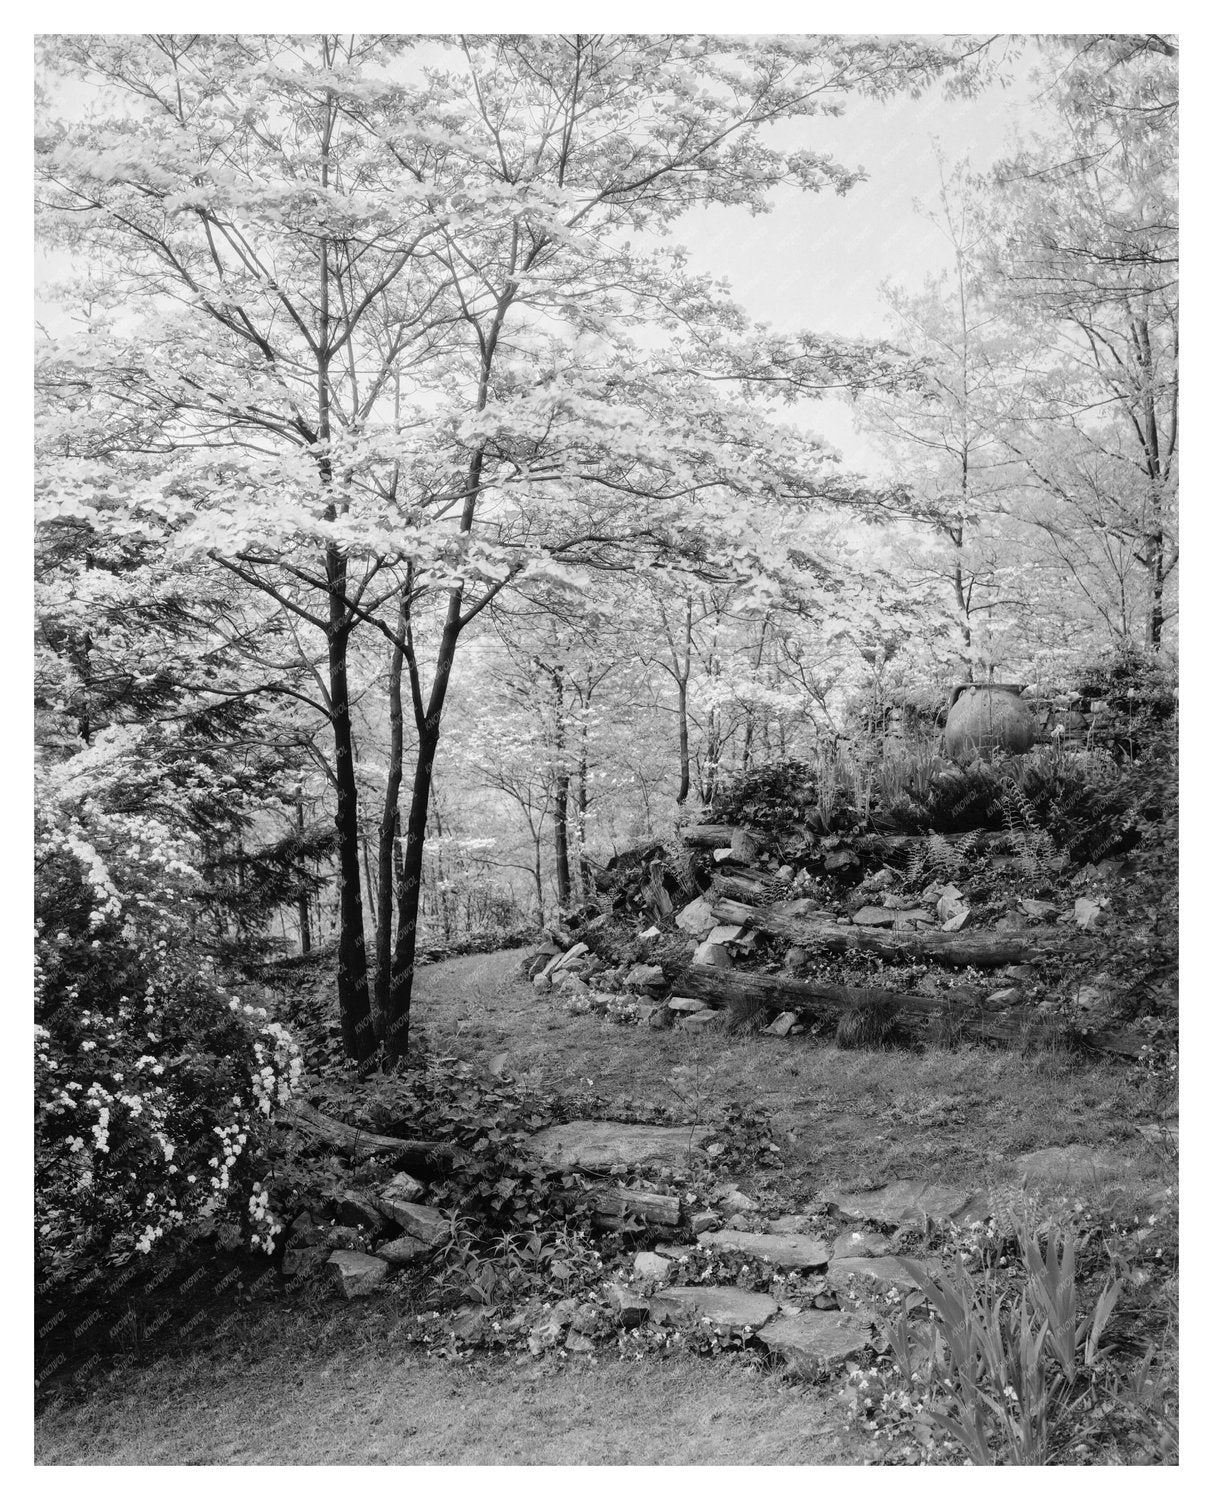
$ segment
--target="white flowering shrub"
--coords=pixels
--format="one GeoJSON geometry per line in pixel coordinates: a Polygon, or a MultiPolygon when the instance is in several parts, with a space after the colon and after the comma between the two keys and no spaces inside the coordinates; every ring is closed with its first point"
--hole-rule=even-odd
{"type": "Polygon", "coordinates": [[[36,1256],[41,1274],[70,1274],[76,1267],[150,1248],[178,1226],[225,1215],[244,1222],[254,1244],[272,1251],[276,1234],[262,1182],[261,1146],[273,1113],[290,1099],[300,1081],[301,1059],[289,1034],[261,1010],[224,991],[210,971],[194,894],[197,884],[189,838],[140,808],[115,807],[113,797],[63,795],[63,778],[45,776],[36,801],[35,1140],[36,1256]]]}

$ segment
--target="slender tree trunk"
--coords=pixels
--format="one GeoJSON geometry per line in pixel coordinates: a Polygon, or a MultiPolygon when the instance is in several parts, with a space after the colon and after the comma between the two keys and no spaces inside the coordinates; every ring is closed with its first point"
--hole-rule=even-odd
{"type": "Polygon", "coordinates": [[[432,730],[427,727],[420,740],[407,824],[399,894],[399,909],[396,940],[392,964],[388,1018],[383,1043],[389,1057],[401,1057],[407,1055],[411,1005],[411,993],[417,941],[417,922],[420,906],[425,835],[433,773],[433,765],[438,743],[438,728],[436,722],[432,730]]]}
{"type": "Polygon", "coordinates": [[[588,807],[588,732],[584,713],[581,724],[576,791],[576,807],[575,830],[579,874],[581,883],[583,902],[588,902],[593,891],[592,876],[586,851],[586,831],[588,807]]]}
{"type": "Polygon", "coordinates": [[[394,856],[398,850],[399,797],[403,773],[403,711],[401,687],[404,663],[403,637],[407,624],[405,590],[400,607],[397,624],[398,642],[393,648],[389,669],[390,744],[387,782],[379,831],[378,854],[379,883],[375,938],[374,1030],[377,1041],[382,1042],[389,1012],[392,964],[393,872],[394,856]]]}
{"type": "Polygon", "coordinates": [[[566,761],[566,739],[564,715],[564,686],[562,671],[557,666],[551,673],[554,688],[555,708],[555,792],[554,825],[555,860],[558,906],[568,908],[571,903],[571,885],[568,843],[568,815],[570,779],[566,761]]]}
{"type": "MultiPolygon", "coordinates": [[[[347,673],[348,628],[336,628],[329,634],[329,687],[332,711],[337,791],[336,823],[339,871],[339,929],[337,978],[343,1040],[347,1057],[363,1062],[374,1052],[375,1040],[371,1016],[363,922],[356,786],[347,673]]],[[[343,610],[334,593],[331,606],[336,613],[343,610]]],[[[330,564],[336,549],[330,549],[330,564]]]]}
{"type": "MultiPolygon", "coordinates": [[[[308,954],[311,950],[312,945],[309,898],[305,883],[306,869],[306,862],[301,853],[299,867],[300,883],[297,901],[301,954],[308,954]]],[[[305,834],[305,827],[302,786],[296,791],[296,826],[301,845],[305,834]]]]}

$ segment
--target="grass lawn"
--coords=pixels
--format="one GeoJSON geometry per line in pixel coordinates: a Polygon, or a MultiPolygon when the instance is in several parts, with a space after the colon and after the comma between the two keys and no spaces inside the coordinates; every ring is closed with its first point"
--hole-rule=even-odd
{"type": "MultiPolygon", "coordinates": [[[[342,1304],[329,1293],[294,1303],[277,1291],[219,1337],[98,1379],[84,1399],[50,1398],[37,1418],[36,1457],[40,1464],[692,1464],[861,1464],[870,1451],[845,1423],[837,1385],[801,1386],[735,1357],[622,1359],[613,1347],[594,1356],[485,1354],[441,1360],[392,1335],[401,1314],[391,1293],[365,1303],[342,1304]]],[[[1112,1191],[1130,1212],[1167,1180],[1166,1164],[1134,1128],[1151,1117],[1128,1069],[1049,1053],[1026,1057],[1009,1050],[845,1051],[805,1036],[788,1039],[622,1027],[592,1015],[569,1015],[518,977],[520,952],[460,958],[419,971],[415,995],[416,1034],[427,1050],[482,1065],[504,1051],[506,1072],[535,1091],[580,1094],[591,1114],[607,1117],[626,1100],[660,1102],[708,1120],[728,1104],[762,1102],[770,1109],[782,1163],[742,1182],[743,1189],[791,1212],[828,1189],[869,1187],[897,1177],[923,1177],[975,1189],[1013,1177],[1013,1158],[1024,1151],[1077,1142],[1115,1147],[1128,1165],[1112,1191]]]]}

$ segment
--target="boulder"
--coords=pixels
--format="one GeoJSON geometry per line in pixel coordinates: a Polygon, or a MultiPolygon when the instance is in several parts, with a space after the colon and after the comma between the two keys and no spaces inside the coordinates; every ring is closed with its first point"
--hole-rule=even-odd
{"type": "Polygon", "coordinates": [[[359,1296],[369,1295],[386,1279],[390,1266],[382,1259],[353,1251],[333,1251],[326,1263],[332,1277],[347,1300],[359,1296]]]}

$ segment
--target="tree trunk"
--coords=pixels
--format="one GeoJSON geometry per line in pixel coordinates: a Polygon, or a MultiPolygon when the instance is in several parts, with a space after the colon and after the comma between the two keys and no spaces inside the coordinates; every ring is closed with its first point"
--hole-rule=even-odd
{"type": "MultiPolygon", "coordinates": [[[[297,902],[300,938],[300,950],[302,954],[309,954],[312,946],[309,899],[305,881],[306,873],[306,862],[301,854],[299,867],[300,883],[297,902]]],[[[301,845],[305,834],[305,829],[302,786],[296,791],[296,826],[301,845]]]]}
{"type": "Polygon", "coordinates": [[[566,746],[563,675],[560,667],[550,669],[554,692],[555,779],[554,835],[555,853],[555,866],[558,906],[565,910],[571,905],[571,883],[568,842],[568,815],[570,780],[566,760],[566,746]]]}
{"type": "Polygon", "coordinates": [[[384,1034],[384,1044],[388,1057],[407,1056],[411,1003],[411,993],[417,941],[417,922],[420,906],[425,836],[433,777],[433,764],[438,742],[437,724],[431,729],[427,728],[419,744],[406,832],[396,940],[392,964],[388,1018],[384,1034]]]}
{"type": "Polygon", "coordinates": [[[398,639],[391,656],[389,670],[390,739],[388,773],[379,832],[378,855],[379,888],[375,938],[376,958],[374,1001],[374,1026],[377,1042],[382,1043],[389,1013],[392,962],[393,875],[394,853],[398,847],[399,797],[403,772],[403,713],[401,687],[404,662],[403,639],[407,623],[407,590],[400,607],[397,627],[398,639]]]}
{"type": "MultiPolygon", "coordinates": [[[[330,629],[328,646],[330,694],[334,741],[337,794],[336,825],[339,861],[339,935],[337,981],[343,1040],[346,1056],[362,1062],[374,1052],[375,1038],[371,1016],[363,922],[356,787],[347,674],[348,628],[330,629]]],[[[338,571],[343,583],[344,562],[337,558],[336,548],[329,548],[330,578],[338,571]]],[[[339,614],[344,610],[335,591],[331,598],[331,609],[339,614]]]]}

